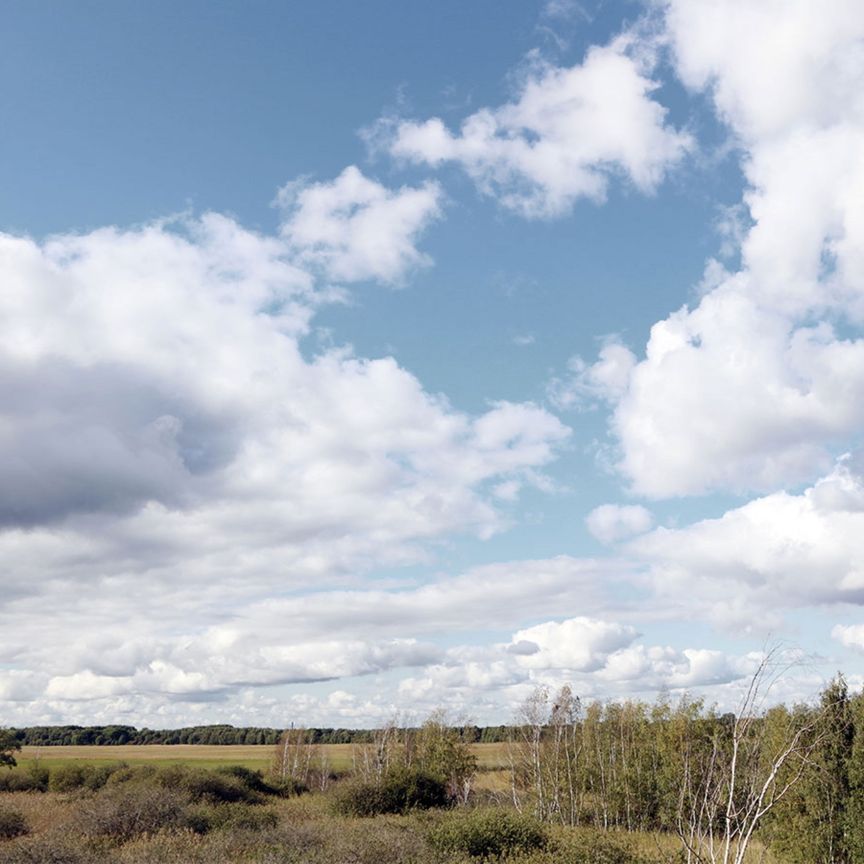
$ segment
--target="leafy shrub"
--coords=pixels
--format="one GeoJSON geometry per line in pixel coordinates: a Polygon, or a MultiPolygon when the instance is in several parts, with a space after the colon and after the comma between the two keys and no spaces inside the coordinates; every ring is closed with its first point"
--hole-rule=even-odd
{"type": "Polygon", "coordinates": [[[390,813],[404,813],[410,810],[447,806],[451,803],[444,783],[439,779],[423,773],[404,769],[388,773],[379,784],[356,781],[350,781],[339,786],[333,798],[336,811],[341,815],[362,817],[390,813]]]}
{"type": "Polygon", "coordinates": [[[251,791],[264,795],[282,795],[299,794],[294,784],[285,784],[266,780],[261,771],[256,771],[239,765],[216,768],[216,773],[234,778],[251,791]]]}
{"type": "Polygon", "coordinates": [[[122,762],[111,765],[98,766],[88,765],[62,765],[51,769],[48,787],[50,791],[59,792],[70,792],[78,789],[85,788],[95,791],[105,786],[111,776],[118,771],[125,770],[126,766],[122,762]]]}
{"type": "Polygon", "coordinates": [[[122,764],[109,777],[106,784],[108,786],[114,786],[129,783],[143,783],[152,780],[160,772],[155,765],[141,765],[133,766],[122,764]]]}
{"type": "Polygon", "coordinates": [[[271,788],[268,783],[264,780],[262,773],[241,765],[219,766],[215,773],[235,778],[241,782],[248,788],[261,793],[265,794],[269,792],[271,788]]]}
{"type": "Polygon", "coordinates": [[[549,850],[548,864],[648,864],[659,861],[666,862],[679,860],[677,856],[673,857],[658,849],[655,855],[647,856],[633,847],[639,843],[639,835],[617,834],[588,827],[568,830],[557,838],[553,848],[549,850]]]}
{"type": "Polygon", "coordinates": [[[80,812],[80,828],[85,835],[93,837],[108,837],[121,842],[142,834],[154,832],[161,829],[177,827],[182,824],[188,800],[181,792],[152,785],[135,785],[131,786],[105,789],[98,797],[84,805],[80,812]]]}
{"type": "Polygon", "coordinates": [[[260,793],[248,787],[245,782],[238,777],[227,773],[202,769],[194,769],[178,766],[162,770],[154,778],[163,788],[184,790],[195,802],[228,803],[241,802],[253,804],[262,803],[263,798],[260,793]]]}
{"type": "Polygon", "coordinates": [[[25,816],[20,812],[14,809],[0,806],[0,840],[4,840],[9,839],[29,833],[29,828],[25,816]]]}
{"type": "Polygon", "coordinates": [[[545,849],[548,843],[548,833],[536,819],[501,808],[467,811],[442,822],[430,831],[429,840],[434,849],[447,853],[465,853],[476,858],[490,858],[512,853],[524,853],[545,849]]]}
{"type": "Polygon", "coordinates": [[[184,818],[184,825],[198,834],[204,834],[214,830],[224,830],[233,831],[238,830],[257,831],[274,828],[279,823],[276,814],[271,810],[243,803],[234,804],[202,805],[191,808],[184,818]]]}
{"type": "Polygon", "coordinates": [[[179,765],[166,768],[158,768],[148,765],[131,767],[125,766],[115,769],[108,778],[107,785],[111,787],[122,785],[148,786],[181,792],[196,802],[223,803],[241,802],[253,804],[263,802],[262,790],[271,790],[259,773],[237,766],[227,769],[208,770],[179,765]]]}
{"type": "Polygon", "coordinates": [[[37,791],[42,792],[47,791],[49,783],[49,769],[34,765],[25,769],[21,768],[0,772],[0,791],[11,792],[37,791]]]}

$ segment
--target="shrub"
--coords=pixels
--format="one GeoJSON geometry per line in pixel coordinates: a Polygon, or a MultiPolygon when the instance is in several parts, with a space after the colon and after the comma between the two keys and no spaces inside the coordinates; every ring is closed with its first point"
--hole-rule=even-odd
{"type": "Polygon", "coordinates": [[[26,819],[22,813],[14,809],[0,806],[0,840],[4,840],[23,835],[29,833],[29,828],[26,819]]]}
{"type": "Polygon", "coordinates": [[[54,768],[50,773],[49,784],[49,790],[55,792],[68,792],[83,787],[85,783],[85,778],[87,771],[87,766],[79,765],[62,765],[54,768]]]}
{"type": "Polygon", "coordinates": [[[586,827],[574,829],[569,829],[558,836],[553,848],[549,850],[548,864],[650,864],[650,862],[666,862],[679,860],[678,856],[672,856],[658,847],[651,856],[638,849],[641,837],[643,842],[648,835],[630,834],[618,834],[586,827]]]}
{"type": "Polygon", "coordinates": [[[121,763],[110,765],[99,766],[87,765],[62,765],[51,769],[48,787],[50,791],[59,792],[70,792],[78,789],[85,788],[95,791],[105,786],[111,776],[115,773],[128,767],[121,763]]]}
{"type": "Polygon", "coordinates": [[[388,773],[379,784],[356,781],[349,781],[338,788],[333,798],[336,811],[342,815],[362,817],[388,813],[404,813],[410,810],[447,806],[451,803],[444,783],[439,779],[423,773],[404,769],[388,773]]]}
{"type": "MultiPolygon", "coordinates": [[[[3,864],[96,864],[97,859],[94,853],[85,850],[68,840],[55,836],[43,836],[35,835],[10,841],[3,850],[3,864]]],[[[105,860],[101,859],[100,864],[105,860]]]]}
{"type": "Polygon", "coordinates": [[[7,771],[0,772],[0,791],[11,792],[37,791],[42,792],[47,791],[49,782],[49,770],[34,764],[25,769],[19,768],[7,771]]]}
{"type": "Polygon", "coordinates": [[[282,784],[274,784],[267,781],[261,772],[250,769],[239,765],[216,768],[216,773],[236,779],[246,788],[251,791],[263,795],[284,795],[288,789],[282,784]]]}
{"type": "Polygon", "coordinates": [[[199,835],[215,830],[226,830],[231,831],[240,830],[257,831],[275,828],[278,823],[278,818],[272,810],[241,803],[233,804],[201,805],[191,808],[184,819],[184,825],[199,835]]]}
{"type": "Polygon", "coordinates": [[[548,843],[548,835],[543,826],[533,818],[500,808],[469,811],[443,821],[429,832],[429,841],[433,848],[446,853],[465,853],[476,858],[490,858],[512,853],[524,853],[545,849],[548,843]]]}
{"type": "Polygon", "coordinates": [[[106,786],[114,786],[129,783],[143,783],[156,777],[158,770],[155,765],[142,765],[132,766],[121,763],[115,771],[108,777],[106,786]]]}
{"type": "Polygon", "coordinates": [[[225,803],[241,802],[250,803],[260,803],[264,800],[259,793],[251,789],[235,776],[212,770],[189,768],[182,766],[175,766],[160,771],[153,775],[153,781],[162,788],[183,791],[195,802],[225,803]]]}
{"type": "Polygon", "coordinates": [[[189,799],[178,791],[158,787],[154,785],[137,785],[129,787],[108,788],[81,809],[81,829],[84,834],[93,837],[108,837],[121,842],[145,833],[152,833],[160,829],[178,827],[182,822],[189,799]]]}

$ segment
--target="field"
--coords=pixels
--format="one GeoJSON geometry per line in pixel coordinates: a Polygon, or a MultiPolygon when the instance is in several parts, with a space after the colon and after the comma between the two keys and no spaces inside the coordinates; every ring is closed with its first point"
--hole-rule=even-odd
{"type": "MultiPolygon", "coordinates": [[[[275,748],[269,745],[179,745],[141,745],[24,747],[18,758],[19,765],[26,766],[42,763],[48,766],[75,763],[104,765],[121,761],[131,764],[154,763],[165,765],[180,765],[185,764],[209,768],[231,765],[240,765],[253,769],[266,769],[271,764],[275,748]]],[[[481,772],[495,771],[507,766],[506,744],[473,744],[470,749],[477,758],[481,772]]],[[[319,746],[325,752],[333,771],[343,772],[351,769],[354,744],[328,744],[319,746]]]]}
{"type": "MultiPolygon", "coordinates": [[[[470,798],[459,805],[444,793],[444,786],[402,768],[377,780],[361,777],[363,764],[353,765],[354,745],[321,745],[333,773],[310,775],[308,786],[279,785],[278,779],[266,773],[276,748],[268,745],[168,745],[27,747],[20,755],[18,768],[0,771],[4,786],[0,793],[0,859],[6,864],[309,864],[533,864],[661,864],[679,860],[680,844],[673,831],[605,829],[587,809],[578,827],[568,827],[555,818],[542,822],[535,815],[530,790],[518,792],[525,812],[514,806],[507,745],[481,744],[470,747],[480,764],[470,798]]],[[[745,859],[746,864],[782,864],[757,842],[745,859]]]]}

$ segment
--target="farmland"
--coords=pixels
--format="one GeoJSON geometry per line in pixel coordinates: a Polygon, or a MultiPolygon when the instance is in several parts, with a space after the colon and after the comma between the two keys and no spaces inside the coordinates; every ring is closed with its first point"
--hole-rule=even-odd
{"type": "MultiPolygon", "coordinates": [[[[114,746],[76,745],[45,747],[24,746],[18,757],[19,764],[26,767],[41,763],[47,766],[73,764],[106,765],[120,761],[131,764],[151,763],[159,765],[191,765],[203,768],[217,768],[221,766],[239,765],[255,770],[268,770],[274,756],[274,747],[269,745],[118,745],[114,746]]],[[[501,769],[507,765],[507,749],[505,744],[469,744],[481,772],[501,769]]],[[[327,744],[319,745],[333,771],[346,772],[352,768],[354,744],[327,744]]]]}

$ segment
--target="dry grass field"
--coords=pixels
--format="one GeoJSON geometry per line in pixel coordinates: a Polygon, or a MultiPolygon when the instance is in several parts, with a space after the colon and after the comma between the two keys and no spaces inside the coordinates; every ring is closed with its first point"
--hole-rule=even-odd
{"type": "MultiPolygon", "coordinates": [[[[230,765],[240,765],[253,769],[266,769],[272,760],[275,747],[268,745],[154,745],[24,747],[18,757],[18,763],[25,767],[38,762],[49,766],[68,763],[108,764],[120,761],[135,764],[150,762],[165,765],[186,764],[209,768],[230,765]]],[[[506,744],[476,744],[471,747],[481,771],[495,771],[507,766],[506,744]]],[[[332,769],[341,772],[351,769],[355,744],[326,744],[321,746],[328,758],[332,769]]]]}

